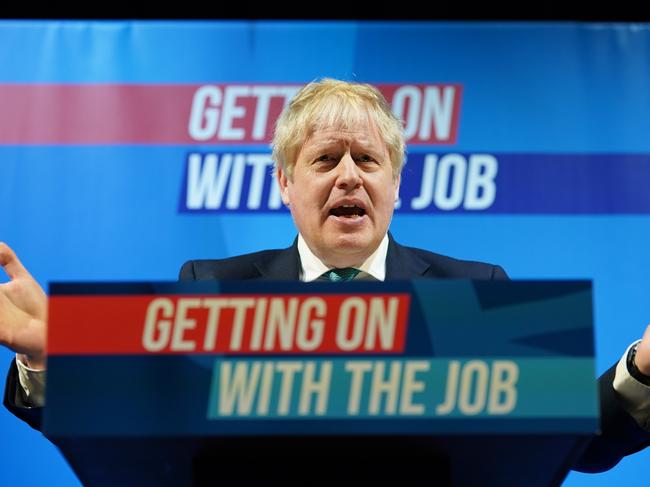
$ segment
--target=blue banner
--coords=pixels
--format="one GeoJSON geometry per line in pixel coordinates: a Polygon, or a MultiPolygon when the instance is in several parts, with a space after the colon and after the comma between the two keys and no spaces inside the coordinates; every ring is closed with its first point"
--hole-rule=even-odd
{"type": "MultiPolygon", "coordinates": [[[[595,357],[598,374],[612,366],[642,333],[650,317],[647,278],[650,267],[650,192],[646,191],[650,163],[650,72],[647,68],[650,28],[645,24],[476,22],[102,21],[0,21],[0,201],[0,240],[9,243],[44,289],[52,281],[173,281],[183,262],[289,246],[297,234],[289,213],[278,200],[268,154],[274,119],[295,89],[317,78],[330,77],[374,83],[406,124],[407,160],[391,232],[399,243],[457,257],[500,264],[515,279],[588,279],[594,282],[595,357]]],[[[14,447],[6,452],[5,482],[24,483],[23,471],[31,471],[35,483],[70,485],[77,481],[55,449],[6,412],[0,413],[1,428],[14,447]],[[35,458],[50,458],[48,468],[34,469],[35,458]]],[[[643,451],[601,476],[572,474],[564,485],[645,485],[645,471],[650,452],[643,451]]],[[[544,340],[548,347],[562,343],[551,335],[544,340]]],[[[8,364],[14,354],[1,350],[8,364]]]]}

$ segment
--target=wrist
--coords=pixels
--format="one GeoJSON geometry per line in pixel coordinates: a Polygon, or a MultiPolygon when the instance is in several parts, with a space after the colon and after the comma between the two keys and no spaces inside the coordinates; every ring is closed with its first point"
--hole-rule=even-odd
{"type": "Polygon", "coordinates": [[[21,361],[23,365],[24,365],[30,369],[35,370],[46,370],[46,361],[44,356],[41,357],[22,354],[17,354],[17,359],[21,361]]]}
{"type": "Polygon", "coordinates": [[[650,375],[647,375],[638,368],[636,358],[637,352],[640,342],[630,348],[627,358],[627,368],[630,375],[640,382],[646,385],[650,386],[650,375]]]}

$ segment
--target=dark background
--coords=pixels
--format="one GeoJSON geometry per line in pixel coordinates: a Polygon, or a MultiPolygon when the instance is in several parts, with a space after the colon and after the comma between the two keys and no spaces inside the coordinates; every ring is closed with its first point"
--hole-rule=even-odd
{"type": "Polygon", "coordinates": [[[33,3],[7,2],[2,9],[1,17],[15,19],[232,19],[252,20],[259,19],[345,20],[469,20],[473,21],[488,20],[526,21],[645,22],[650,21],[650,9],[640,1],[635,2],[618,0],[603,2],[569,0],[496,2],[487,0],[480,2],[463,1],[413,0],[378,1],[362,0],[255,0],[251,1],[231,0],[203,0],[162,3],[132,2],[124,3],[90,2],[75,6],[58,4],[35,7],[33,3]]]}

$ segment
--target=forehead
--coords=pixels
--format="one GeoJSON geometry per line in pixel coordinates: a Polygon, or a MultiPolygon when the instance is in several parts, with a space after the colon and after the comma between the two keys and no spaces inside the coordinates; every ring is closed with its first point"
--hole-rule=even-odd
{"type": "Polygon", "coordinates": [[[351,126],[333,125],[335,126],[316,127],[312,133],[308,136],[303,145],[303,149],[316,149],[323,146],[339,145],[350,146],[354,146],[358,145],[383,151],[386,151],[386,145],[375,125],[369,121],[365,121],[351,126]]]}

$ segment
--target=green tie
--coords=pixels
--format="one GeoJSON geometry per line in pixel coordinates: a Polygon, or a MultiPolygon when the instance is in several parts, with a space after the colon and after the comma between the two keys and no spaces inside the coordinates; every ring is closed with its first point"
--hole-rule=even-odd
{"type": "Polygon", "coordinates": [[[354,268],[349,267],[347,268],[335,268],[328,271],[321,275],[321,279],[327,280],[333,282],[342,282],[349,281],[353,279],[362,271],[354,268]]]}

